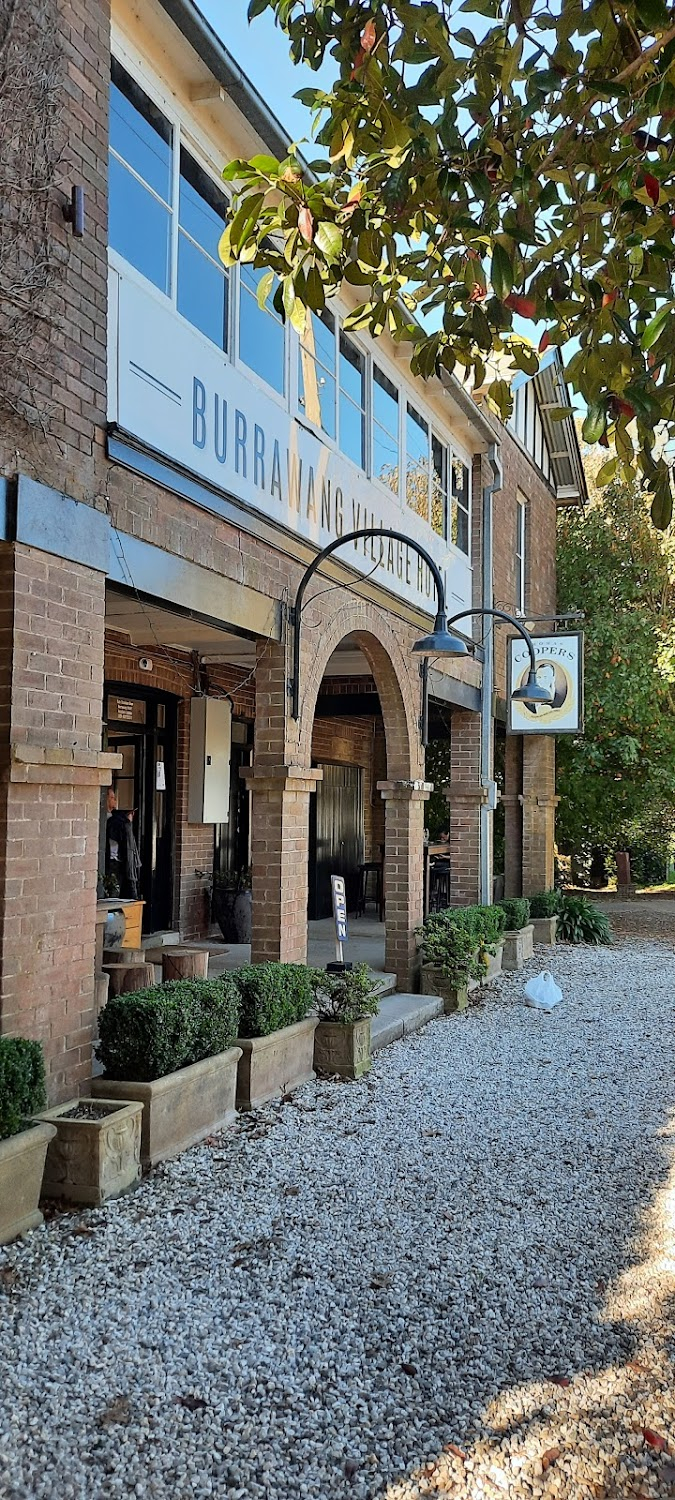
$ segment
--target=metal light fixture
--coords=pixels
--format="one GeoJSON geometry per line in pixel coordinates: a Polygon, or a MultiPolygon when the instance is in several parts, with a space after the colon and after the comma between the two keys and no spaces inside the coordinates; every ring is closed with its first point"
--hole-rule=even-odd
{"type": "Polygon", "coordinates": [[[553,696],[549,690],[537,682],[536,673],[531,666],[526,683],[513,690],[511,696],[512,701],[521,702],[527,705],[550,705],[553,701],[553,696]]]}
{"type": "Polygon", "coordinates": [[[437,656],[453,658],[461,658],[469,655],[469,647],[464,639],[448,630],[445,612],[439,610],[436,616],[432,633],[416,642],[412,648],[413,653],[424,657],[437,656]]]}

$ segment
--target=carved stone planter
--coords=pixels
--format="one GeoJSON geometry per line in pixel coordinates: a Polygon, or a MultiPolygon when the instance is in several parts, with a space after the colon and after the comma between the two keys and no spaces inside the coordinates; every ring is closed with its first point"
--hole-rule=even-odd
{"type": "Polygon", "coordinates": [[[454,985],[441,966],[437,966],[433,964],[423,964],[421,972],[422,994],[436,996],[443,999],[444,1005],[444,1013],[447,1014],[466,1009],[468,1005],[469,984],[462,986],[454,985]]]}
{"type": "Polygon", "coordinates": [[[56,1133],[54,1125],[37,1123],[0,1142],[0,1244],[5,1244],[42,1224],[44,1218],[38,1207],[41,1190],[46,1155],[49,1145],[56,1133]]]}
{"type": "Polygon", "coordinates": [[[495,945],[495,953],[490,955],[487,969],[481,983],[488,983],[502,972],[503,962],[504,943],[501,941],[495,945]]]}
{"type": "Polygon", "coordinates": [[[519,971],[526,960],[533,957],[533,924],[531,923],[520,929],[504,933],[504,945],[502,963],[503,969],[507,971],[519,971]]]}
{"type": "Polygon", "coordinates": [[[535,944],[555,945],[558,920],[557,915],[552,917],[536,918],[532,919],[533,933],[533,940],[535,944]]]}
{"type": "Polygon", "coordinates": [[[37,1118],[55,1127],[55,1136],[48,1148],[41,1195],[89,1205],[99,1205],[126,1192],[137,1185],[141,1177],[140,1153],[142,1104],[138,1102],[124,1103],[99,1097],[76,1099],[41,1113],[37,1118]]]}
{"type": "Polygon", "coordinates": [[[352,1080],[360,1077],[369,1071],[371,1066],[370,1039],[371,1024],[369,1016],[348,1024],[329,1021],[319,1021],[314,1038],[314,1068],[318,1072],[352,1080]]]}
{"type": "Polygon", "coordinates": [[[143,1106],[141,1141],[141,1161],[144,1166],[150,1166],[175,1155],[230,1124],[235,1116],[235,1092],[238,1064],[241,1057],[241,1046],[235,1046],[213,1057],[205,1059],[152,1082],[119,1081],[103,1077],[92,1081],[92,1093],[98,1097],[120,1100],[139,1100],[143,1106]]]}
{"type": "Polygon", "coordinates": [[[303,1083],[313,1079],[314,1035],[317,1025],[316,1017],[311,1017],[263,1037],[255,1038],[238,1038],[238,1045],[242,1050],[237,1079],[237,1108],[244,1110],[253,1109],[303,1083]]]}

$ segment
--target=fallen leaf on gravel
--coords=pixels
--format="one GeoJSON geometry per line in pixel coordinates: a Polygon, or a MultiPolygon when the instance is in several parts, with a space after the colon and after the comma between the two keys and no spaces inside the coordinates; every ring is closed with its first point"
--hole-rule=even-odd
{"type": "Polygon", "coordinates": [[[0,1287],[9,1287],[15,1284],[18,1279],[18,1271],[14,1268],[10,1267],[0,1268],[0,1287]]]}
{"type": "Polygon", "coordinates": [[[121,1396],[114,1399],[108,1407],[98,1416],[98,1424],[104,1426],[115,1424],[127,1425],[130,1421],[131,1411],[129,1397],[121,1396]]]}
{"type": "Polygon", "coordinates": [[[557,1385],[565,1389],[571,1385],[571,1378],[561,1375],[551,1375],[546,1378],[549,1382],[557,1385]]]}
{"type": "Polygon", "coordinates": [[[667,1440],[663,1436],[652,1429],[648,1428],[643,1428],[642,1432],[645,1442],[651,1447],[661,1452],[668,1448],[667,1440]]]}
{"type": "Polygon", "coordinates": [[[73,1236],[88,1237],[92,1237],[95,1233],[94,1229],[85,1225],[77,1225],[72,1229],[71,1233],[73,1236]]]}
{"type": "Polygon", "coordinates": [[[402,1372],[411,1377],[417,1375],[417,1367],[411,1363],[401,1362],[401,1368],[402,1372]]]}
{"type": "Polygon", "coordinates": [[[300,1191],[299,1186],[295,1185],[289,1185],[284,1188],[284,1195],[289,1197],[293,1197],[298,1196],[300,1191]]]}
{"type": "Polygon", "coordinates": [[[350,1458],[345,1461],[344,1469],[345,1475],[352,1482],[359,1469],[359,1461],[350,1458]]]}
{"type": "Polygon", "coordinates": [[[648,1367],[638,1360],[632,1360],[627,1362],[627,1368],[637,1373],[649,1373],[648,1367]]]}
{"type": "Polygon", "coordinates": [[[188,1410],[194,1412],[194,1411],[206,1409],[208,1404],[206,1400],[192,1394],[177,1397],[177,1402],[188,1410]]]}
{"type": "Polygon", "coordinates": [[[374,1273],[370,1285],[371,1289],[376,1290],[387,1288],[393,1284],[394,1276],[390,1273],[382,1272],[380,1273],[374,1273]]]}
{"type": "Polygon", "coordinates": [[[211,1135],[204,1138],[203,1144],[209,1147],[213,1147],[220,1144],[218,1137],[211,1135]]]}
{"type": "Polygon", "coordinates": [[[466,1453],[454,1443],[448,1443],[443,1446],[443,1451],[451,1454],[463,1461],[466,1461],[466,1453]]]}
{"type": "Polygon", "coordinates": [[[560,1456],[561,1451],[559,1447],[552,1447],[545,1452],[541,1458],[542,1469],[545,1473],[560,1456]]]}

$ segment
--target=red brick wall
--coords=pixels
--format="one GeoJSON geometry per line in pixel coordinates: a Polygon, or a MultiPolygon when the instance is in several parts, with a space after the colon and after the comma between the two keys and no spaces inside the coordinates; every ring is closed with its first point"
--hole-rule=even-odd
{"type": "MultiPolygon", "coordinates": [[[[516,548],[517,492],[521,492],[527,499],[526,534],[525,599],[526,614],[543,615],[556,613],[556,580],[555,557],[556,535],[556,503],[553,494],[523,452],[514,438],[504,429],[501,434],[502,445],[503,487],[494,497],[494,596],[496,605],[511,611],[516,605],[516,548]]],[[[495,663],[495,681],[498,693],[503,697],[506,692],[506,642],[510,632],[505,625],[496,630],[495,663]]],[[[543,623],[541,630],[548,631],[550,627],[543,623]]]]}

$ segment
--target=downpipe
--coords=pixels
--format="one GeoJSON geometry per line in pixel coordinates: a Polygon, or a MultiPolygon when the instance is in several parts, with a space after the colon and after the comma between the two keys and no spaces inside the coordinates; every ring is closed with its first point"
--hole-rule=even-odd
{"type": "MultiPolygon", "coordinates": [[[[481,786],[490,791],[490,799],[480,807],[480,878],[481,904],[490,905],[493,899],[493,839],[494,764],[493,731],[494,644],[494,623],[491,622],[482,644],[484,654],[481,689],[481,745],[480,764],[481,786]]],[[[488,609],[494,607],[493,566],[493,495],[502,489],[502,470],[499,444],[492,442],[489,447],[487,457],[492,470],[492,481],[483,487],[482,496],[482,606],[488,609]]]]}

